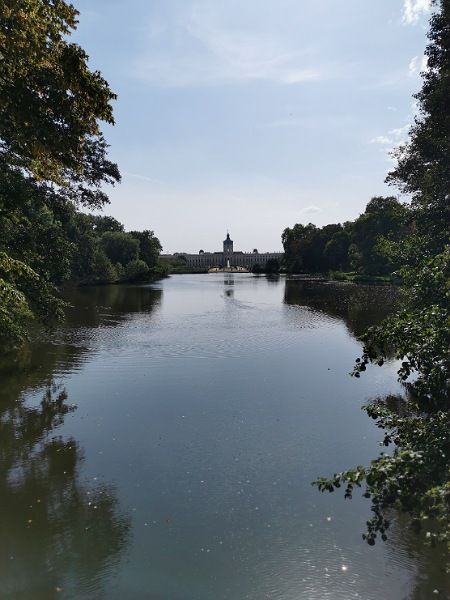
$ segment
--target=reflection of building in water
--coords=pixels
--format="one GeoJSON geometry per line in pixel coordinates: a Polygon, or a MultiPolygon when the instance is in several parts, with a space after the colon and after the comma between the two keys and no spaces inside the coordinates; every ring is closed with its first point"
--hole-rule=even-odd
{"type": "Polygon", "coordinates": [[[281,260],[283,256],[283,252],[261,253],[256,249],[250,252],[235,251],[233,247],[233,240],[230,239],[229,232],[223,243],[223,250],[216,252],[205,252],[201,249],[198,254],[176,253],[172,255],[162,255],[161,258],[176,258],[185,257],[187,267],[203,267],[207,268],[216,267],[252,267],[255,265],[265,266],[266,262],[271,259],[281,260]]]}

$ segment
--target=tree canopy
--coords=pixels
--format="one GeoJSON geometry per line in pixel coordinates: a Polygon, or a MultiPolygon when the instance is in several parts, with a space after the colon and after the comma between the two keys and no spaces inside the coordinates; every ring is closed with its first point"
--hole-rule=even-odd
{"type": "Polygon", "coordinates": [[[381,276],[391,274],[398,266],[398,262],[392,257],[387,257],[381,240],[399,240],[405,232],[408,209],[394,197],[373,197],[368,203],[364,213],[353,221],[342,224],[330,224],[323,227],[318,227],[311,223],[307,225],[297,224],[283,231],[282,240],[285,252],[285,262],[287,271],[293,273],[312,273],[334,271],[353,271],[361,276],[381,276]]]}
{"type": "Polygon", "coordinates": [[[422,73],[423,81],[422,89],[414,96],[418,105],[418,113],[410,129],[408,142],[398,147],[393,154],[397,161],[396,167],[387,177],[388,183],[395,185],[402,191],[412,195],[412,205],[414,209],[421,212],[421,231],[426,232],[433,249],[439,251],[448,241],[448,233],[450,225],[450,135],[450,3],[445,0],[436,1],[432,3],[437,7],[431,17],[428,37],[430,42],[425,51],[427,65],[422,73]]]}
{"type": "Polygon", "coordinates": [[[100,129],[100,122],[114,123],[111,103],[115,96],[99,72],[89,70],[87,55],[81,47],[68,41],[68,35],[76,28],[78,11],[62,0],[0,0],[0,297],[0,333],[3,349],[23,339],[27,320],[36,318],[44,322],[55,316],[61,315],[62,303],[58,301],[55,286],[70,277],[74,245],[65,229],[76,205],[99,208],[109,201],[102,187],[105,183],[114,184],[120,180],[119,168],[107,158],[107,146],[100,129]]]}
{"type": "Polygon", "coordinates": [[[98,122],[114,123],[111,102],[116,97],[98,71],[91,71],[88,66],[88,57],[81,47],[67,41],[67,36],[76,28],[78,11],[61,0],[0,0],[0,158],[12,167],[20,167],[38,181],[57,183],[69,190],[74,187],[87,193],[80,199],[90,205],[102,205],[107,199],[102,193],[93,194],[91,190],[105,181],[112,183],[120,178],[117,167],[106,159],[106,147],[98,122]]]}

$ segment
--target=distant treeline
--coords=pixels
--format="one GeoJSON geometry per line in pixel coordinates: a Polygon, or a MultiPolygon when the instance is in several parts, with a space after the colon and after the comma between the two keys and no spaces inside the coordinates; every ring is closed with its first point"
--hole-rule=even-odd
{"type": "Polygon", "coordinates": [[[320,228],[311,223],[307,225],[298,224],[284,230],[282,237],[285,254],[285,265],[287,272],[297,274],[303,273],[350,272],[367,277],[391,275],[400,265],[390,257],[385,247],[392,242],[399,241],[407,231],[409,211],[408,207],[401,203],[394,197],[374,197],[369,201],[364,212],[354,221],[342,224],[330,224],[320,228]]]}
{"type": "Polygon", "coordinates": [[[78,284],[107,283],[126,281],[131,282],[148,281],[162,276],[167,275],[167,266],[162,263],[159,258],[162,247],[159,240],[151,230],[135,231],[126,232],[123,225],[113,217],[107,216],[96,216],[77,213],[69,234],[75,248],[71,258],[70,271],[65,277],[78,284]]]}

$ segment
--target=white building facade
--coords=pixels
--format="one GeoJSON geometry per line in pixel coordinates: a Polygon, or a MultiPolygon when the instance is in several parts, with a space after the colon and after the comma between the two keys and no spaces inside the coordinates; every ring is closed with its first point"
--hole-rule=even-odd
{"type": "Polygon", "coordinates": [[[171,258],[184,257],[187,267],[202,267],[206,268],[219,267],[237,267],[252,268],[255,264],[264,267],[268,260],[273,259],[280,261],[284,255],[282,252],[260,253],[255,249],[251,252],[234,251],[234,242],[230,238],[229,232],[223,243],[223,250],[220,252],[207,252],[200,250],[198,254],[176,253],[173,255],[164,255],[160,258],[171,258]]]}

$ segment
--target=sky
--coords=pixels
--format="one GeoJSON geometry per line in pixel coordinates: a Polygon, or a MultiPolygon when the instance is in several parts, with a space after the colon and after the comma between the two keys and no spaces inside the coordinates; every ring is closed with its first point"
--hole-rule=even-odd
{"type": "Polygon", "coordinates": [[[88,52],[90,69],[100,71],[119,98],[113,103],[116,125],[102,127],[109,147],[109,158],[119,165],[123,183],[107,190],[111,203],[102,212],[119,220],[127,230],[153,230],[166,252],[220,251],[228,230],[237,250],[282,251],[281,233],[297,223],[323,225],[356,219],[373,196],[400,194],[383,181],[394,164],[388,152],[406,137],[416,109],[413,94],[420,90],[430,9],[428,0],[150,0],[72,0],[80,12],[78,28],[71,38],[88,52]]]}

